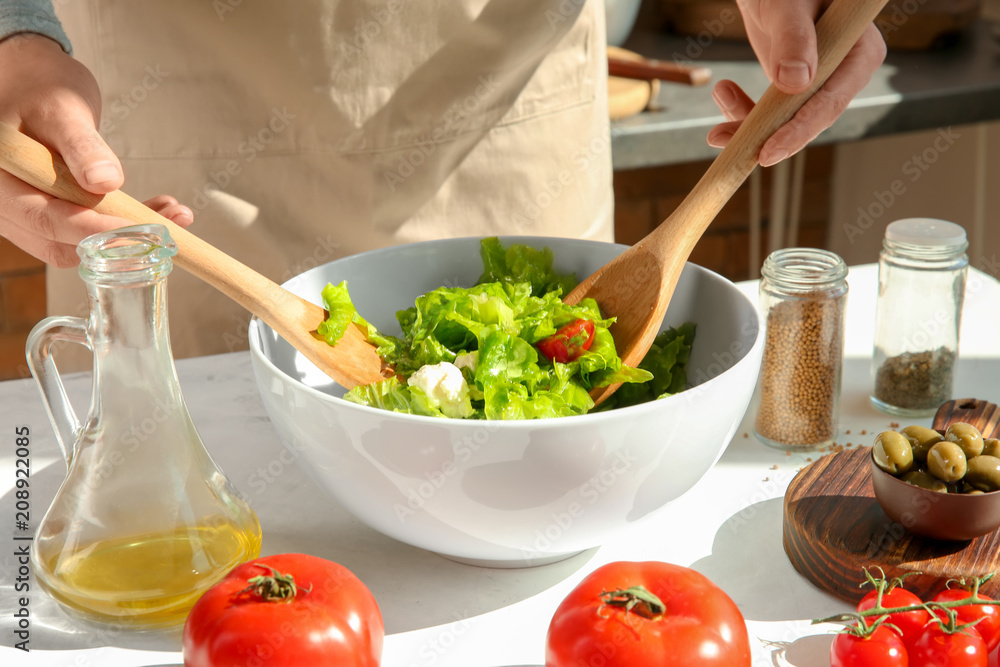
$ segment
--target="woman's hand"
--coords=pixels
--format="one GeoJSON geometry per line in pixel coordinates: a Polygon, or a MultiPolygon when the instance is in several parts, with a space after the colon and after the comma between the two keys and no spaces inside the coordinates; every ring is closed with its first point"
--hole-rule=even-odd
{"type": "MultiPolygon", "coordinates": [[[[83,65],[65,53],[57,43],[44,36],[27,33],[12,36],[0,41],[0,120],[16,127],[62,156],[76,180],[85,189],[96,194],[105,194],[121,187],[124,181],[120,162],[97,131],[101,109],[100,93],[94,77],[83,65]]],[[[48,196],[0,169],[0,235],[44,262],[63,267],[77,265],[76,244],[90,234],[123,226],[130,223],[48,196]]],[[[145,203],[183,227],[193,221],[192,211],[171,197],[159,196],[145,203]]]]}
{"type": "MultiPolygon", "coordinates": [[[[794,94],[806,90],[815,77],[818,61],[815,22],[822,9],[830,4],[833,0],[738,0],[749,40],[770,81],[785,93],[794,94]]],[[[758,158],[761,165],[770,166],[797,152],[832,124],[852,100],[868,83],[872,75],[884,60],[886,53],[885,41],[873,23],[825,83],[803,106],[788,123],[778,130],[764,145],[758,158]]],[[[735,82],[724,80],[717,83],[713,91],[713,98],[729,121],[718,125],[709,132],[708,143],[716,147],[724,147],[754,105],[753,101],[735,82]]]]}

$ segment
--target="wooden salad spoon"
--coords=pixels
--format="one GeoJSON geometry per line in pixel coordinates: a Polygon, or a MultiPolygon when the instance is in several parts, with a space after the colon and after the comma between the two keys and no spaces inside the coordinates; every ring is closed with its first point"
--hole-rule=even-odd
{"type": "MultiPolygon", "coordinates": [[[[685,264],[697,242],[722,208],[756,167],[759,153],[767,139],[791,118],[795,113],[825,82],[877,16],[887,0],[835,0],[823,14],[816,25],[819,60],[815,81],[806,92],[788,96],[771,84],[729,142],[693,189],[672,214],[644,238],[589,276],[565,297],[567,303],[576,303],[586,297],[595,299],[605,316],[618,318],[610,329],[624,364],[635,366],[642,360],[660,329],[668,305],[685,264]]],[[[618,388],[618,384],[590,391],[596,403],[604,400],[618,388]]]]}
{"type": "Polygon", "coordinates": [[[0,123],[0,167],[43,192],[61,199],[139,224],[160,224],[167,228],[177,247],[177,253],[173,260],[176,264],[224,293],[267,324],[337,383],[348,389],[384,379],[383,363],[374,346],[367,341],[365,332],[356,325],[351,325],[339,343],[333,347],[311,334],[326,317],[324,309],[290,292],[119,190],[102,196],[93,194],[81,188],[63,161],[43,145],[9,125],[0,123]]]}

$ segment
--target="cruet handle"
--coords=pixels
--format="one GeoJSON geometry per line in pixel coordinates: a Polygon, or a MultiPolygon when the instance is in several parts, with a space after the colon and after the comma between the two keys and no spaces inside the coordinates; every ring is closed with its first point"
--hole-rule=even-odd
{"type": "Polygon", "coordinates": [[[76,317],[58,316],[41,320],[28,335],[26,346],[26,358],[28,366],[38,386],[59,446],[69,466],[75,451],[75,444],[81,427],[80,422],[70,403],[52,354],[52,344],[61,341],[77,343],[91,348],[88,320],[76,317]]]}

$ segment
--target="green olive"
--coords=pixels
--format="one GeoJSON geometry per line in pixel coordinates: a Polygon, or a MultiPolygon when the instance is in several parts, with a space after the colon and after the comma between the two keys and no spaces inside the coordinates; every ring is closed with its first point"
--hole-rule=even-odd
{"type": "Polygon", "coordinates": [[[1000,458],[1000,439],[992,438],[984,438],[984,448],[982,454],[1000,458]]]}
{"type": "Polygon", "coordinates": [[[962,449],[967,459],[970,459],[981,454],[984,447],[984,442],[983,437],[979,430],[970,424],[961,422],[957,422],[948,427],[945,434],[945,439],[959,445],[962,449]]]}
{"type": "Polygon", "coordinates": [[[965,480],[970,486],[985,492],[1000,490],[1000,458],[988,455],[981,455],[968,460],[967,469],[965,480]]]}
{"type": "Polygon", "coordinates": [[[876,465],[886,472],[895,475],[901,475],[909,471],[913,465],[913,453],[908,439],[895,431],[885,431],[876,436],[873,448],[873,455],[876,465]]]}
{"type": "Polygon", "coordinates": [[[963,478],[967,469],[967,460],[961,447],[956,443],[949,441],[942,441],[933,445],[928,452],[927,459],[928,468],[935,477],[947,483],[955,482],[963,478]]]}
{"type": "Polygon", "coordinates": [[[927,452],[932,445],[944,439],[942,435],[937,431],[927,427],[916,425],[912,425],[904,428],[900,431],[910,442],[913,452],[914,459],[922,462],[926,461],[927,452]]]}
{"type": "Polygon", "coordinates": [[[901,479],[910,484],[923,488],[942,493],[947,493],[947,485],[943,482],[929,473],[921,470],[912,470],[904,475],[901,479]]]}

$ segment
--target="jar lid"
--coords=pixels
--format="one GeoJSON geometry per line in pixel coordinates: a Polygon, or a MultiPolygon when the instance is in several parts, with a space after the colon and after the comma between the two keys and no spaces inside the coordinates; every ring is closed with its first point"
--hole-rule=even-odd
{"type": "Polygon", "coordinates": [[[930,218],[910,218],[896,221],[889,224],[886,228],[885,239],[893,242],[919,246],[944,247],[956,247],[964,246],[967,242],[966,233],[963,227],[957,224],[942,220],[930,218]]]}

